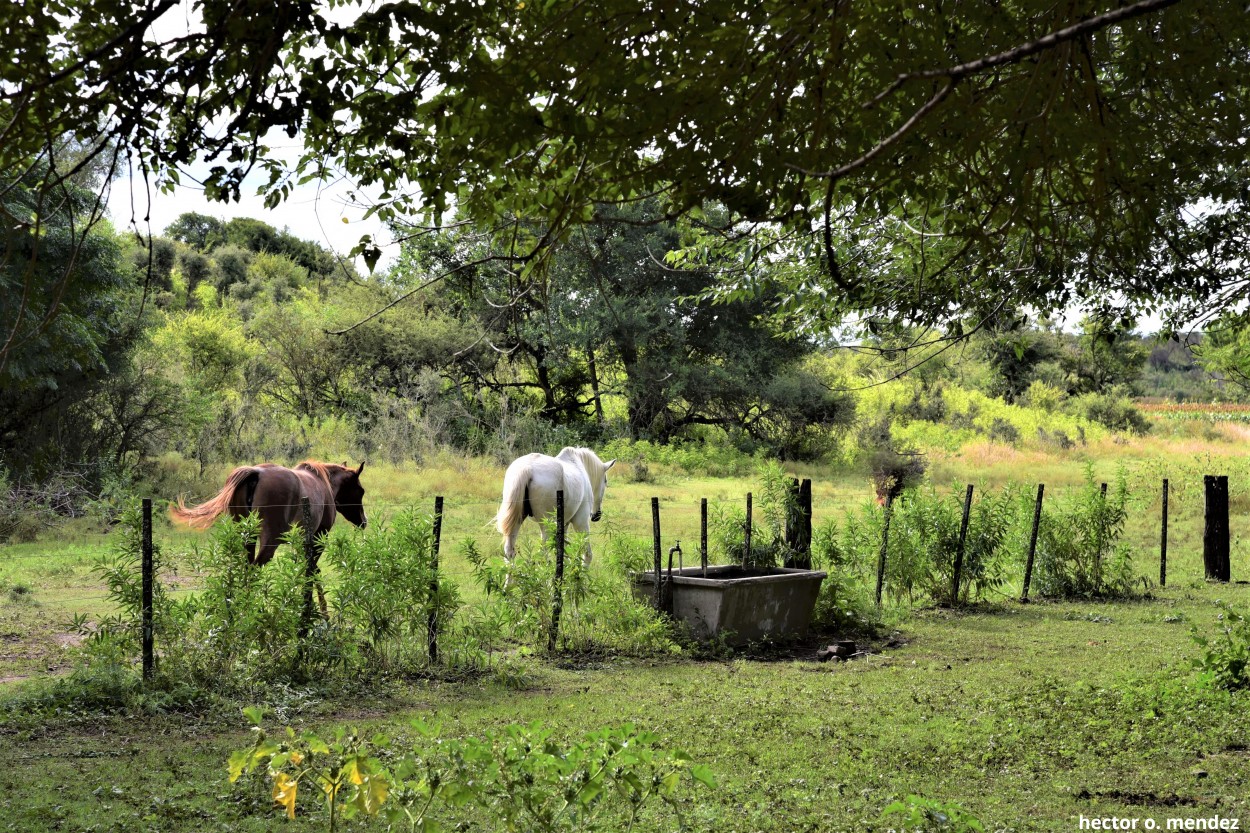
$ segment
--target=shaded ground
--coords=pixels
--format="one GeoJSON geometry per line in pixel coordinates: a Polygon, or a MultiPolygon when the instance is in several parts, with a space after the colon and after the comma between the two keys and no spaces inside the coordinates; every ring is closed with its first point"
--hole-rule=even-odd
{"type": "Polygon", "coordinates": [[[82,636],[67,631],[64,611],[54,611],[32,600],[13,600],[11,593],[0,605],[0,684],[16,682],[43,675],[63,674],[71,669],[73,661],[72,649],[81,643],[82,636]]]}

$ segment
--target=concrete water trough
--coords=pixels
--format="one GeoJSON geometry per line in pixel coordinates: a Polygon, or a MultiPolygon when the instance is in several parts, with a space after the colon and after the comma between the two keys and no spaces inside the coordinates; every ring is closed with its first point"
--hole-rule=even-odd
{"type": "MultiPolygon", "coordinates": [[[[807,633],[821,583],[826,576],[824,571],[786,568],[746,568],[737,565],[684,568],[660,572],[664,582],[663,609],[688,624],[696,639],[705,640],[721,637],[730,645],[742,645],[766,639],[775,640],[802,637],[807,633]]],[[[635,573],[634,592],[639,599],[655,599],[655,571],[635,573]]]]}

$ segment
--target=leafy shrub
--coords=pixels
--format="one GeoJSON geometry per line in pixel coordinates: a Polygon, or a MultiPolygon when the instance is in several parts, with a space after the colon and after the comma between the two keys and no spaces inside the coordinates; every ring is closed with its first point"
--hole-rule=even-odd
{"type": "MultiPolygon", "coordinates": [[[[85,616],[75,619],[75,629],[86,634],[90,643],[94,641],[109,641],[132,654],[140,649],[142,634],[142,510],[140,501],[132,500],[121,510],[110,551],[96,560],[91,570],[104,585],[115,612],[102,618],[94,628],[85,628],[85,616]]],[[[154,582],[152,599],[154,636],[160,638],[169,636],[171,631],[170,611],[173,605],[160,582],[154,582]]],[[[154,542],[153,547],[153,572],[159,574],[165,565],[164,553],[154,542]]]]}
{"type": "Polygon", "coordinates": [[[556,742],[549,731],[536,724],[525,727],[514,725],[481,738],[439,739],[438,733],[419,721],[412,725],[418,739],[409,749],[383,735],[368,739],[340,730],[330,739],[288,728],[274,739],[260,727],[260,709],[244,710],[256,725],[254,745],[230,755],[229,772],[231,783],[250,773],[272,781],[272,798],[291,820],[296,817],[301,783],[324,802],[329,830],[335,831],[338,818],[355,819],[384,815],[393,830],[457,829],[467,811],[480,815],[491,829],[544,831],[612,829],[632,829],[644,807],[658,799],[681,820],[683,785],[715,787],[715,780],[708,768],[693,764],[684,753],[660,749],[657,737],[628,725],[600,729],[566,746],[556,742]]]}
{"type": "Polygon", "coordinates": [[[756,473],[759,479],[759,487],[752,494],[751,547],[749,554],[746,548],[746,514],[745,503],[723,504],[719,502],[709,505],[709,557],[725,563],[760,568],[775,567],[789,562],[794,553],[785,539],[787,519],[794,517],[797,506],[792,487],[793,479],[777,461],[768,461],[757,466],[756,473]]]}
{"type": "MultiPolygon", "coordinates": [[[[593,572],[582,564],[582,536],[569,536],[561,590],[562,608],[557,648],[561,651],[650,655],[676,652],[670,625],[656,610],[633,596],[631,570],[647,566],[639,548],[625,547],[623,558],[614,554],[615,547],[611,547],[606,558],[608,570],[593,572]]],[[[511,565],[500,557],[488,558],[482,555],[471,540],[465,543],[464,554],[474,568],[475,579],[486,592],[486,600],[471,607],[462,627],[490,637],[490,644],[505,639],[545,651],[551,629],[554,596],[554,534],[549,532],[546,542],[536,549],[520,548],[511,565]]]]}
{"type": "Polygon", "coordinates": [[[1049,414],[1057,411],[1067,398],[1066,392],[1057,387],[1048,384],[1044,381],[1038,379],[1031,382],[1021,398],[1021,404],[1026,407],[1036,409],[1049,414]]]}
{"type": "Polygon", "coordinates": [[[382,671],[424,667],[428,662],[429,627],[432,620],[440,632],[445,631],[461,603],[457,586],[436,573],[433,517],[408,510],[399,513],[388,525],[375,526],[369,535],[341,535],[330,538],[323,560],[333,565],[339,578],[334,593],[335,615],[340,626],[361,637],[365,663],[382,671]]]}
{"type": "Polygon", "coordinates": [[[1089,393],[1069,401],[1069,408],[1079,415],[1116,431],[1122,431],[1138,434],[1148,433],[1150,429],[1149,420],[1141,413],[1127,396],[1110,393],[1089,393]]]}
{"type": "Polygon", "coordinates": [[[1069,450],[1075,446],[1074,443],[1067,433],[1059,429],[1049,431],[1045,428],[1039,427],[1037,431],[1039,443],[1044,447],[1053,448],[1060,450],[1069,450]]]}
{"type": "Polygon", "coordinates": [[[860,433],[861,453],[866,461],[873,486],[878,499],[883,502],[889,497],[898,498],[903,492],[914,488],[922,482],[927,466],[926,457],[909,447],[895,443],[892,438],[891,423],[887,417],[861,427],[860,433]]]}
{"type": "MultiPolygon", "coordinates": [[[[273,559],[261,569],[247,562],[246,543],[256,539],[260,521],[254,514],[236,522],[224,517],[213,526],[207,546],[194,548],[186,557],[191,570],[205,577],[202,591],[170,607],[170,639],[161,640],[167,673],[181,675],[208,688],[226,688],[233,693],[250,696],[255,688],[271,682],[299,677],[304,658],[301,629],[304,606],[305,570],[302,530],[293,526],[273,559]]],[[[339,649],[311,651],[319,666],[334,665],[339,649]]],[[[325,627],[318,627],[310,637],[316,641],[334,637],[325,627]]]]}
{"type": "Polygon", "coordinates": [[[1201,649],[1201,655],[1192,662],[1198,668],[1205,683],[1219,689],[1234,691],[1250,688],[1250,620],[1226,603],[1219,603],[1222,610],[1218,618],[1221,624],[1220,633],[1215,639],[1208,640],[1193,629],[1190,635],[1201,649]]]}
{"type": "Polygon", "coordinates": [[[896,413],[899,419],[904,422],[919,420],[931,422],[940,422],[947,416],[948,408],[940,388],[935,390],[915,389],[910,398],[899,406],[896,413]]]}
{"type": "MultiPolygon", "coordinates": [[[[813,622],[820,626],[853,631],[871,631],[877,626],[878,618],[868,572],[865,567],[872,562],[864,557],[871,546],[868,542],[858,540],[855,531],[858,527],[849,515],[841,528],[833,519],[813,530],[812,551],[812,568],[826,572],[826,577],[822,583],[813,614],[813,622]]],[[[863,512],[870,513],[877,507],[868,503],[863,512]]]]}
{"type": "Polygon", "coordinates": [[[1113,488],[1104,495],[1093,474],[1092,466],[1087,465],[1085,481],[1080,490],[1065,501],[1053,502],[1044,509],[1039,526],[1034,584],[1041,595],[1065,598],[1101,596],[1127,596],[1133,593],[1134,582],[1130,550],[1121,540],[1127,515],[1128,490],[1125,472],[1121,468],[1113,488]]]}
{"type": "Polygon", "coordinates": [[[958,595],[952,599],[955,562],[958,550],[963,507],[963,489],[940,495],[930,486],[907,495],[894,506],[887,566],[887,583],[893,596],[904,594],[913,602],[918,597],[939,603],[954,603],[985,598],[988,592],[999,588],[1005,581],[1006,573],[1002,545],[1014,520],[1013,490],[984,495],[972,505],[966,534],[958,595]]]}
{"type": "Polygon", "coordinates": [[[958,805],[913,795],[909,795],[905,800],[893,802],[883,810],[883,822],[892,829],[931,833],[978,833],[984,829],[979,819],[958,805]],[[890,816],[901,816],[901,821],[894,821],[890,816]]]}
{"type": "Polygon", "coordinates": [[[1008,445],[1014,446],[1019,444],[1021,437],[1019,430],[1009,421],[1000,417],[995,417],[988,430],[988,437],[993,441],[1008,445]]]}

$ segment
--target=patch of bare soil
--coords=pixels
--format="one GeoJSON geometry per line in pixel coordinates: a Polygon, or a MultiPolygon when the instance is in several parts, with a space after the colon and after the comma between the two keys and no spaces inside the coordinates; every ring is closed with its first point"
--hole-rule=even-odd
{"type": "Polygon", "coordinates": [[[794,661],[820,663],[845,661],[898,648],[907,644],[908,640],[897,632],[886,634],[849,633],[826,630],[809,632],[803,639],[783,642],[753,644],[737,650],[732,656],[760,662],[794,661]]]}
{"type": "Polygon", "coordinates": [[[0,685],[18,682],[41,676],[67,673],[72,668],[72,651],[82,643],[82,635],[65,631],[63,623],[55,621],[52,614],[39,606],[22,604],[0,606],[0,685]]]}

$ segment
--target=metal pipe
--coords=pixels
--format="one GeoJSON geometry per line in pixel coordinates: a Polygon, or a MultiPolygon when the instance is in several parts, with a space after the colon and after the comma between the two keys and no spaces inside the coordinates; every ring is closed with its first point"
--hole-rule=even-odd
{"type": "Polygon", "coordinates": [[[674,546],[668,551],[668,572],[671,579],[671,577],[673,558],[674,553],[678,554],[679,574],[680,574],[684,566],[682,562],[682,550],[680,546],[680,540],[678,540],[674,546]]]}

